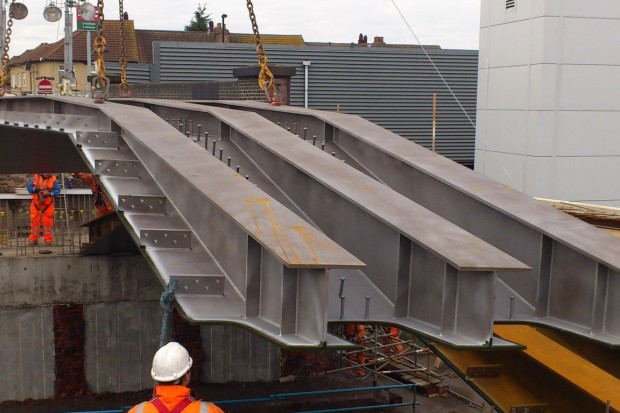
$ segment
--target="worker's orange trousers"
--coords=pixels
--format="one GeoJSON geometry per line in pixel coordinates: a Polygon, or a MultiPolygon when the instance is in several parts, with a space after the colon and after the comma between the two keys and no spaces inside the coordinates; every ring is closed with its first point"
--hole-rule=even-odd
{"type": "Polygon", "coordinates": [[[403,352],[403,347],[400,343],[400,336],[401,332],[398,328],[394,327],[389,327],[388,330],[389,333],[386,340],[384,340],[385,344],[393,344],[393,345],[384,349],[384,354],[388,355],[393,353],[395,354],[399,354],[403,352]]]}
{"type": "MultiPolygon", "coordinates": [[[[365,326],[361,325],[347,324],[345,327],[345,334],[348,340],[356,343],[363,347],[365,346],[365,326]]],[[[359,351],[355,353],[349,353],[346,358],[354,362],[356,361],[360,365],[364,365],[366,361],[365,351],[359,351]]],[[[364,376],[366,374],[362,368],[357,369],[357,376],[364,376]]]]}
{"type": "Polygon", "coordinates": [[[51,243],[53,240],[52,228],[53,226],[54,206],[53,202],[46,207],[42,206],[41,212],[37,207],[36,203],[31,201],[30,210],[31,225],[30,240],[36,242],[39,236],[40,229],[40,225],[43,224],[43,235],[45,243],[51,243]]]}
{"type": "Polygon", "coordinates": [[[96,217],[99,218],[103,216],[107,215],[115,211],[112,207],[111,207],[106,203],[107,204],[100,205],[96,205],[96,217]]]}

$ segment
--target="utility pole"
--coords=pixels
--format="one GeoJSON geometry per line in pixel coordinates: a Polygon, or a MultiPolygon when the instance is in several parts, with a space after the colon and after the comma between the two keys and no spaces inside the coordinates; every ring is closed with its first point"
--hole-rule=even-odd
{"type": "Polygon", "coordinates": [[[0,42],[0,50],[4,50],[4,44],[6,36],[6,2],[3,1],[0,5],[0,31],[1,35],[0,42]]]}
{"type": "Polygon", "coordinates": [[[73,29],[73,18],[72,9],[75,4],[72,0],[66,0],[65,5],[65,29],[64,52],[64,72],[62,77],[66,79],[70,79],[70,83],[75,83],[74,74],[72,71],[73,69],[73,62],[72,47],[73,41],[72,37],[73,29]]]}

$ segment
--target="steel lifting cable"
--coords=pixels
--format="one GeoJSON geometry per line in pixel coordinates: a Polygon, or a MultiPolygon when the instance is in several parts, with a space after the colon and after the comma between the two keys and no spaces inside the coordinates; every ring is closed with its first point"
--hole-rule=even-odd
{"type": "Polygon", "coordinates": [[[249,13],[256,44],[256,50],[258,57],[258,61],[260,68],[258,79],[259,87],[266,93],[267,101],[273,105],[281,105],[281,99],[275,87],[274,76],[268,67],[268,62],[267,55],[262,45],[255,14],[254,15],[253,5],[251,0],[246,0],[246,2],[249,13]]]}
{"type": "MultiPolygon", "coordinates": [[[[475,124],[448,83],[445,79],[440,71],[413,30],[412,28],[396,3],[395,0],[391,0],[394,6],[401,17],[418,43],[422,50],[425,55],[452,96],[455,100],[457,104],[462,111],[469,122],[475,130],[476,126],[475,124]]],[[[519,187],[502,163],[498,164],[508,178],[512,183],[514,187],[519,187]]],[[[487,147],[486,139],[483,138],[484,146],[487,147]]]]}
{"type": "Polygon", "coordinates": [[[99,11],[98,33],[95,39],[95,49],[97,53],[97,67],[98,69],[97,76],[92,79],[93,98],[96,103],[102,103],[107,99],[109,87],[109,80],[106,76],[105,70],[104,55],[103,57],[106,45],[106,41],[102,30],[104,19],[104,5],[103,0],[98,0],[97,4],[99,11]]]}
{"type": "Polygon", "coordinates": [[[465,116],[475,130],[475,124],[448,83],[443,76],[424,46],[420,41],[398,6],[394,0],[392,0],[392,3],[396,9],[414,37],[423,52],[444,84],[448,90],[455,100],[457,104],[463,112],[465,116]]]}
{"type": "Polygon", "coordinates": [[[121,45],[121,50],[120,54],[119,63],[121,70],[121,83],[119,87],[119,97],[123,98],[127,98],[131,97],[131,89],[127,83],[126,76],[127,60],[125,54],[125,41],[124,22],[125,22],[123,9],[124,7],[123,0],[119,0],[120,37],[121,45]]]}
{"type": "MultiPolygon", "coordinates": [[[[11,0],[11,6],[8,8],[9,12],[9,18],[7,23],[6,36],[4,40],[4,45],[1,58],[2,62],[0,74],[0,97],[5,95],[6,91],[6,87],[5,82],[6,82],[7,70],[9,59],[9,54],[8,56],[10,41],[10,37],[12,33],[12,28],[14,15],[12,10],[15,0],[11,0]]],[[[5,5],[9,1],[5,1],[5,5]]]]}

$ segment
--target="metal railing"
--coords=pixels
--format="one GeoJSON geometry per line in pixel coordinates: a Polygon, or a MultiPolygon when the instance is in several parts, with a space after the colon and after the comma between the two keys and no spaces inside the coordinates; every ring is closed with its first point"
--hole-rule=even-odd
{"type": "MultiPolygon", "coordinates": [[[[400,384],[396,385],[390,385],[361,387],[343,388],[313,391],[284,393],[273,394],[265,397],[240,399],[216,400],[211,402],[217,405],[244,404],[249,403],[283,401],[292,398],[334,394],[336,393],[359,392],[409,388],[415,391],[415,384],[400,384]]],[[[382,409],[411,406],[415,413],[415,406],[420,403],[414,401],[412,402],[385,403],[351,407],[328,408],[317,410],[311,410],[297,411],[293,413],[319,413],[382,409]]],[[[72,413],[125,413],[133,406],[125,406],[120,409],[106,410],[98,410],[71,412],[72,413]]]]}
{"type": "MultiPolygon", "coordinates": [[[[363,387],[345,388],[301,392],[281,393],[272,394],[266,397],[259,398],[228,400],[222,400],[212,401],[217,405],[260,402],[269,402],[286,400],[290,398],[341,393],[386,390],[400,388],[413,388],[417,385],[413,384],[398,384],[396,385],[372,386],[363,387]]],[[[329,408],[317,410],[309,410],[294,412],[297,413],[314,413],[333,412],[376,409],[387,408],[393,408],[407,406],[412,406],[414,413],[416,404],[415,400],[412,402],[390,403],[385,403],[373,405],[359,406],[339,408],[329,408]]]]}

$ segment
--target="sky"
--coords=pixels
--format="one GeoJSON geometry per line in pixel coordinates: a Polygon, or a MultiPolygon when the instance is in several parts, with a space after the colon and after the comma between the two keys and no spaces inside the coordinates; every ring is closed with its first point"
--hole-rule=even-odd
{"type": "MultiPolygon", "coordinates": [[[[369,43],[377,36],[382,36],[387,44],[417,44],[416,36],[423,45],[438,45],[445,49],[478,49],[480,9],[480,0],[252,0],[253,6],[260,34],[301,34],[306,42],[356,43],[360,33],[366,34],[369,43]]],[[[144,0],[123,0],[124,10],[128,12],[137,29],[182,30],[191,20],[199,4],[204,5],[205,0],[170,0],[157,2],[144,0]]],[[[45,42],[51,43],[64,38],[64,16],[59,22],[51,23],[44,20],[41,13],[50,0],[20,0],[29,8],[29,14],[24,20],[14,21],[10,44],[9,57],[16,56],[45,42]]],[[[206,11],[216,24],[222,21],[222,13],[228,16],[225,20],[227,29],[235,33],[253,33],[245,0],[206,0],[206,11]]],[[[104,0],[104,18],[119,20],[119,1],[104,0]]]]}

